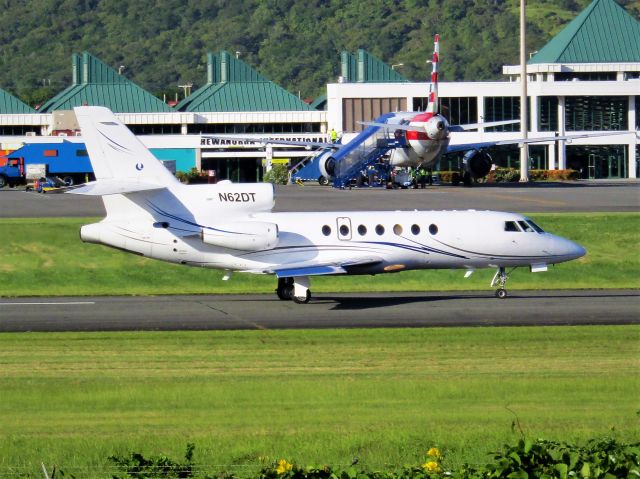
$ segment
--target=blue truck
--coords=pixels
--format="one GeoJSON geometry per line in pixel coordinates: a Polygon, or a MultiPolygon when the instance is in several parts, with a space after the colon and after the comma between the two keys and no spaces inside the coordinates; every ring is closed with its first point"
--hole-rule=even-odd
{"type": "MultiPolygon", "coordinates": [[[[39,176],[43,178],[50,178],[69,186],[94,179],[93,172],[84,143],[74,142],[64,140],[56,143],[29,143],[5,156],[0,159],[0,187],[22,185],[27,184],[29,168],[41,165],[39,176]]],[[[38,168],[31,168],[38,172],[38,168]]]]}

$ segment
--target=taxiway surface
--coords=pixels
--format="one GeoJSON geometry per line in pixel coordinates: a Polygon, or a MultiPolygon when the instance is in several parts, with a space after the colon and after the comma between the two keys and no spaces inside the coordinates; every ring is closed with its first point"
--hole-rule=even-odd
{"type": "Polygon", "coordinates": [[[289,329],[312,328],[504,326],[549,325],[640,324],[640,292],[636,290],[577,290],[573,291],[512,291],[506,300],[495,299],[491,291],[481,292],[358,294],[317,294],[306,306],[279,300],[274,295],[246,295],[122,297],[30,298],[0,299],[0,332],[56,331],[216,330],[289,329]]]}
{"type": "MultiPolygon", "coordinates": [[[[432,186],[422,190],[388,190],[380,188],[366,188],[341,190],[315,185],[302,186],[292,185],[276,187],[275,211],[311,211],[432,210],[472,209],[510,211],[520,213],[547,212],[634,212],[640,210],[640,182],[636,180],[617,181],[580,181],[561,183],[501,184],[480,186],[469,188],[446,185],[432,186]]],[[[99,217],[105,214],[101,199],[97,197],[66,194],[39,194],[18,189],[0,188],[0,217],[99,217]]]]}

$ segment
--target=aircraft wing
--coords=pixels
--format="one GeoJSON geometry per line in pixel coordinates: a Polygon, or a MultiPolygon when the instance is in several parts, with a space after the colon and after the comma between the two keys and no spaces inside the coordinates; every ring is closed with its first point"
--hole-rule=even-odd
{"type": "Polygon", "coordinates": [[[518,144],[517,145],[536,143],[541,143],[560,140],[565,140],[569,141],[575,139],[594,137],[630,134],[637,134],[637,132],[631,131],[613,131],[609,132],[576,134],[574,135],[554,136],[522,139],[524,138],[506,140],[471,143],[449,145],[445,153],[448,153],[488,148],[494,146],[518,144]]]}
{"type": "Polygon", "coordinates": [[[314,148],[333,148],[338,149],[344,146],[343,144],[324,142],[304,141],[280,139],[262,138],[233,136],[211,135],[202,135],[203,138],[208,138],[218,140],[223,140],[227,141],[230,140],[251,143],[253,143],[264,146],[269,145],[284,145],[305,147],[309,149],[314,148]]]}
{"type": "Polygon", "coordinates": [[[346,274],[350,267],[375,265],[382,262],[382,258],[375,256],[362,256],[348,259],[337,259],[334,261],[326,261],[322,262],[314,261],[307,261],[278,265],[265,269],[244,271],[252,273],[274,274],[279,278],[283,277],[304,276],[346,274]]]}

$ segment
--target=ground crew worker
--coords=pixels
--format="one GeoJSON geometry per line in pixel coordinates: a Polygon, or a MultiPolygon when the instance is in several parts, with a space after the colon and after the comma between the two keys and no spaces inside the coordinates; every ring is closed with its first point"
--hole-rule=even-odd
{"type": "Polygon", "coordinates": [[[331,140],[332,143],[336,143],[337,139],[337,133],[333,127],[330,132],[330,136],[331,140]]]}
{"type": "Polygon", "coordinates": [[[427,173],[426,169],[422,166],[421,166],[418,172],[418,176],[421,190],[422,189],[424,189],[426,184],[427,178],[427,173]]]}

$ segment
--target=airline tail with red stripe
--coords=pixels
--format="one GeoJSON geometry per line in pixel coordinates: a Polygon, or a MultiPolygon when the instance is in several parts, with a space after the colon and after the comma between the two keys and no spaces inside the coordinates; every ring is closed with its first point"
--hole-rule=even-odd
{"type": "Polygon", "coordinates": [[[439,36],[437,33],[434,37],[434,50],[432,60],[432,70],[430,88],[429,97],[429,101],[426,112],[434,115],[438,113],[438,74],[439,52],[439,36]]]}

